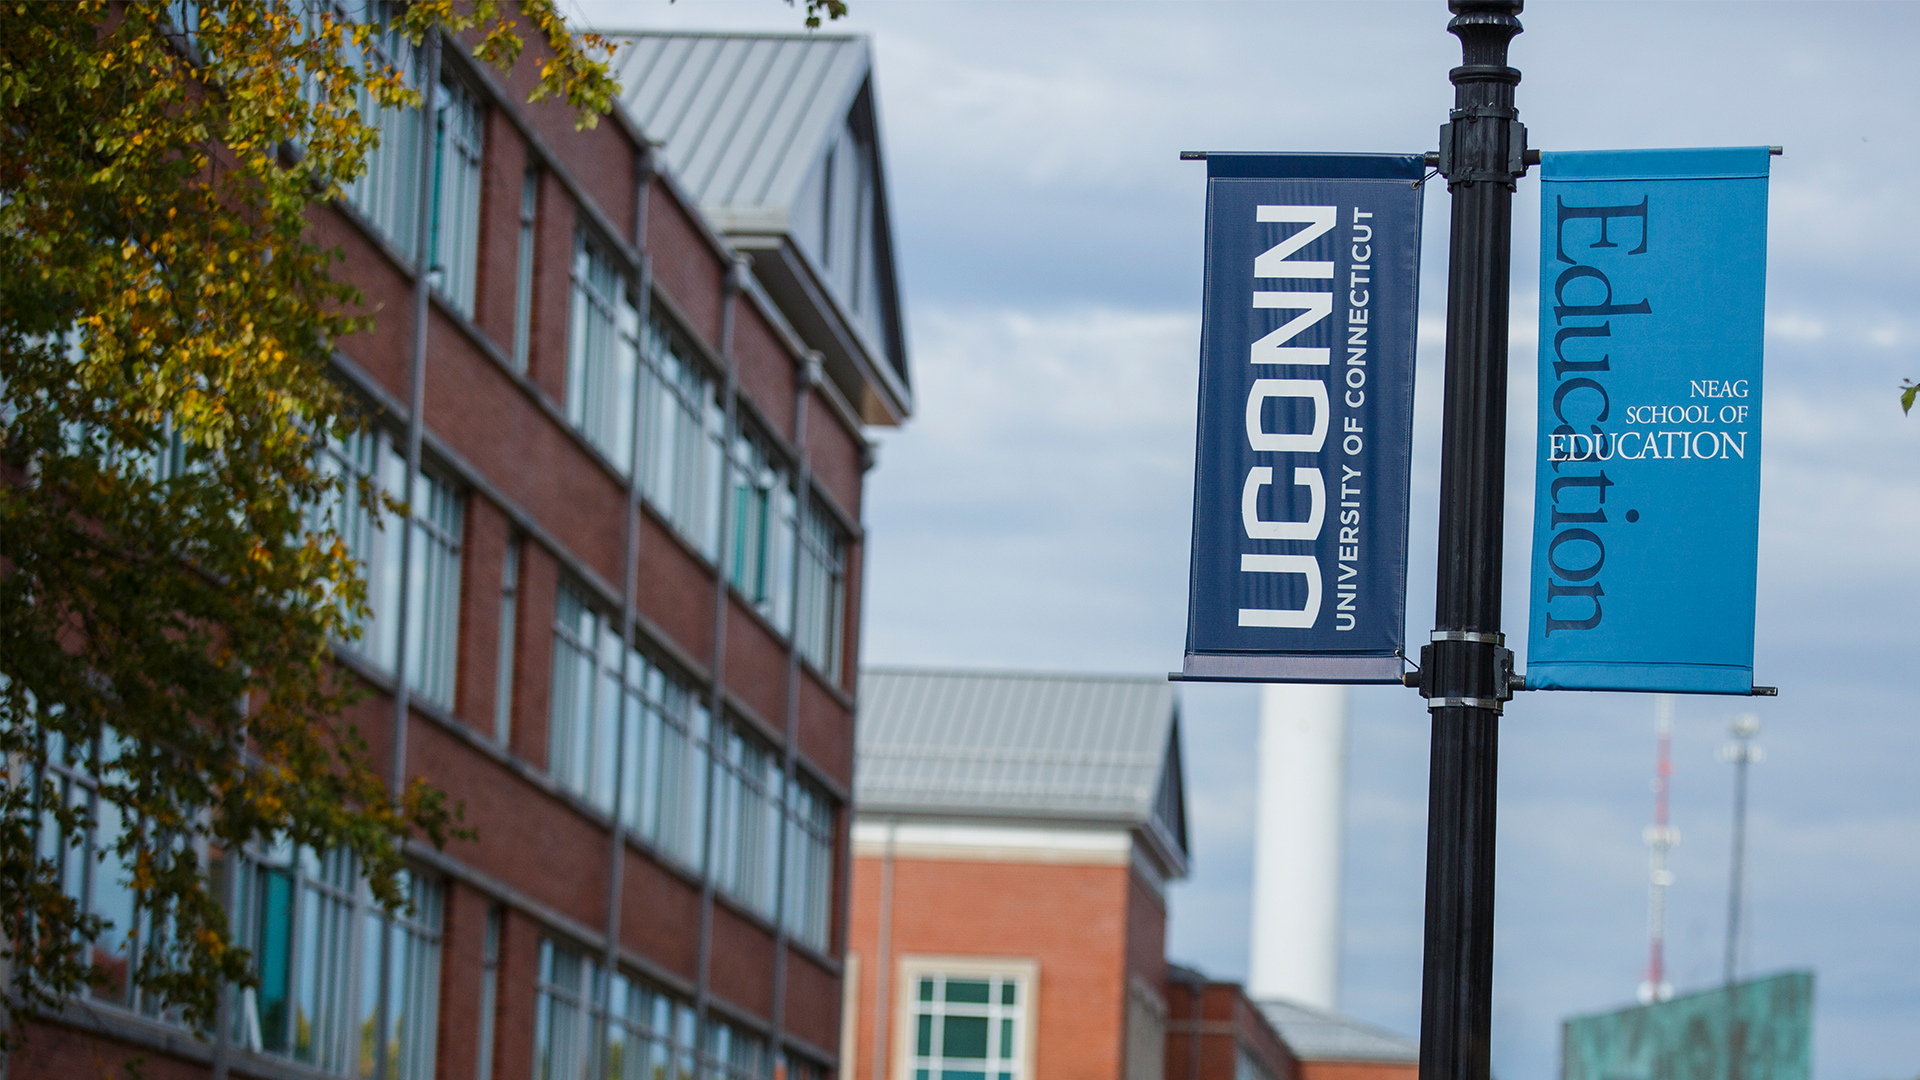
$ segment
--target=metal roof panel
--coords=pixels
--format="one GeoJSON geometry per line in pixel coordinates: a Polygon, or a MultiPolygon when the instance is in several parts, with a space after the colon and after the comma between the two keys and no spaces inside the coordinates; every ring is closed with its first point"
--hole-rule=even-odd
{"type": "Polygon", "coordinates": [[[872,67],[866,38],[856,36],[642,32],[609,35],[625,43],[614,67],[622,87],[621,100],[643,132],[660,142],[672,170],[703,205],[712,207],[788,209],[824,150],[830,134],[844,119],[872,67]]]}
{"type": "Polygon", "coordinates": [[[868,669],[862,675],[855,786],[857,803],[866,808],[961,814],[980,813],[1051,818],[1093,818],[1145,825],[1151,821],[1165,768],[1170,764],[1175,702],[1173,686],[1152,678],[959,671],[868,669]]]}

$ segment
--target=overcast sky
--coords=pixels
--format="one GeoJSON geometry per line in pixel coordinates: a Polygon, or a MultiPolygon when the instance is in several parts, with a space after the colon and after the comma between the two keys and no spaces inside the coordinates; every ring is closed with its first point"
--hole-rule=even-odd
{"type": "MultiPolygon", "coordinates": [[[[1178,669],[1184,639],[1205,167],[1176,160],[1179,149],[1400,152],[1430,150],[1453,96],[1445,74],[1460,56],[1442,4],[954,3],[854,0],[846,29],[875,37],[884,145],[918,401],[917,416],[883,443],[869,487],[865,662],[1150,673],[1178,669]]],[[[1765,437],[1756,681],[1782,687],[1778,700],[1681,699],[1676,731],[1669,966],[1682,992],[1718,980],[1725,922],[1732,770],[1715,759],[1731,714],[1757,712],[1768,757],[1753,773],[1747,972],[1815,969],[1817,1080],[1906,1080],[1920,1074],[1920,658],[1920,416],[1902,418],[1895,397],[1900,377],[1920,377],[1920,6],[1535,3],[1511,52],[1532,146],[1551,149],[1783,144],[1771,188],[1765,437]]],[[[1643,971],[1653,703],[1644,696],[1534,693],[1512,703],[1503,729],[1493,1065],[1505,1080],[1556,1075],[1560,1020],[1629,1003],[1643,971]]],[[[1394,687],[1354,694],[1342,1008],[1411,1035],[1418,1027],[1427,729],[1420,699],[1394,687]]],[[[1224,977],[1245,976],[1255,694],[1241,688],[1183,690],[1195,873],[1173,891],[1170,953],[1224,977]]],[[[1417,385],[1409,641],[1423,641],[1431,625],[1447,195],[1429,184],[1417,385]]],[[[1538,183],[1527,179],[1516,198],[1507,630],[1524,635],[1534,400],[1538,183]]],[[[795,29],[800,15],[774,0],[582,3],[576,9],[601,26],[795,29]]]]}

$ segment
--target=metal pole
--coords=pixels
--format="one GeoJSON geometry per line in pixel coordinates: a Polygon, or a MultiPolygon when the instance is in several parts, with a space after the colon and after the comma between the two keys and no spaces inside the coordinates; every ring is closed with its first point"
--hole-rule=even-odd
{"type": "Polygon", "coordinates": [[[1520,73],[1506,64],[1508,43],[1520,31],[1521,0],[1452,0],[1448,30],[1460,39],[1464,63],[1450,72],[1457,103],[1441,133],[1438,165],[1452,196],[1445,375],[1436,625],[1432,644],[1423,648],[1421,688],[1432,714],[1432,739],[1420,1070],[1421,1080],[1487,1080],[1489,1064],[1494,899],[1495,803],[1499,715],[1511,692],[1512,657],[1500,632],[1512,198],[1516,178],[1525,173],[1525,133],[1512,103],[1520,73]]]}
{"type": "Polygon", "coordinates": [[[1665,974],[1664,951],[1664,926],[1667,888],[1672,884],[1673,876],[1667,865],[1668,852],[1679,842],[1679,832],[1669,824],[1669,799],[1672,768],[1670,750],[1674,695],[1662,694],[1656,697],[1657,758],[1654,783],[1655,805],[1654,824],[1645,831],[1644,839],[1651,849],[1649,896],[1649,961],[1647,978],[1639,989],[1639,999],[1644,1003],[1669,1000],[1673,994],[1665,974]]]}
{"type": "Polygon", "coordinates": [[[1723,984],[1730,990],[1736,983],[1744,881],[1744,840],[1746,815],[1748,766],[1760,758],[1760,748],[1750,741],[1759,729],[1758,719],[1750,714],[1738,717],[1729,727],[1736,741],[1723,748],[1722,757],[1735,765],[1735,776],[1728,915],[1723,970],[1723,984]]]}
{"type": "Polygon", "coordinates": [[[716,745],[727,725],[725,705],[726,665],[730,581],[727,570],[733,555],[733,443],[738,427],[738,364],[733,350],[736,306],[747,279],[748,263],[736,255],[725,276],[719,350],[724,365],[722,446],[718,482],[719,507],[715,565],[716,579],[713,609],[710,713],[707,742],[705,814],[700,862],[703,872],[696,971],[695,1030],[696,1053],[693,1080],[705,1080],[716,1075],[704,1050],[711,995],[712,941],[716,882],[714,818],[718,807],[717,781],[720,777],[722,746],[716,745]]]}
{"type": "MultiPolygon", "coordinates": [[[[436,167],[438,126],[437,96],[440,79],[440,36],[432,30],[426,36],[421,68],[425,82],[420,122],[414,242],[415,279],[413,352],[409,380],[409,406],[405,448],[404,515],[401,519],[401,586],[398,600],[390,777],[392,797],[398,805],[404,799],[411,689],[408,669],[410,621],[420,615],[410,610],[414,562],[418,556],[414,538],[424,426],[424,398],[430,314],[432,220],[439,179],[436,167]]],[[[393,957],[393,916],[384,912],[380,924],[380,971],[376,993],[374,1080],[389,1080],[391,1072],[387,1053],[395,1004],[391,999],[391,968],[393,957]]]]}

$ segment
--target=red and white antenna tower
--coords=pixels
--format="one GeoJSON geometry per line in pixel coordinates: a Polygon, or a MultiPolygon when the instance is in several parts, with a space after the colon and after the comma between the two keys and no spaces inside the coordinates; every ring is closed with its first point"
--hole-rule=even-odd
{"type": "Polygon", "coordinates": [[[1649,959],[1646,978],[1637,989],[1641,1003],[1670,1000],[1674,989],[1666,977],[1664,958],[1664,926],[1666,889],[1675,880],[1667,867],[1667,852],[1680,841],[1679,831],[1669,824],[1669,789],[1672,770],[1670,752],[1673,709],[1673,695],[1662,694],[1655,698],[1657,751],[1654,781],[1654,823],[1644,831],[1644,840],[1651,850],[1648,923],[1649,959]]]}

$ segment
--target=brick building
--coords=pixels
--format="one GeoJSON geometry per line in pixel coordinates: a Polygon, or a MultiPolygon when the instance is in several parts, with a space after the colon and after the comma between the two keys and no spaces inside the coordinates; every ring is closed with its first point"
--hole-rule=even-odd
{"type": "MultiPolygon", "coordinates": [[[[595,129],[576,131],[571,109],[524,102],[542,53],[534,43],[509,75],[473,64],[457,41],[415,50],[393,34],[381,46],[430,93],[427,108],[382,113],[383,144],[345,202],[313,214],[313,237],[344,252],[342,271],[377,308],[377,329],[339,344],[335,368],[373,422],[366,435],[330,449],[333,468],[411,498],[413,518],[376,531],[350,501],[322,509],[369,568],[373,614],[365,637],[337,654],[373,692],[348,717],[401,776],[426,778],[463,804],[477,840],[409,848],[412,913],[385,919],[345,855],[270,846],[217,858],[216,872],[261,983],[231,995],[215,1031],[192,1034],[153,1008],[137,986],[115,985],[35,1025],[9,1079],[100,1075],[137,1056],[147,1076],[526,1078],[824,1076],[837,1068],[851,847],[849,842],[868,424],[898,424],[912,408],[867,42],[854,36],[631,35],[616,60],[625,98],[595,129]]],[[[116,866],[75,867],[67,888],[121,928],[145,929],[116,866]]],[[[80,799],[94,783],[85,756],[59,779],[80,799]]],[[[145,942],[103,944],[109,968],[145,942]]]]}
{"type": "Polygon", "coordinates": [[[1165,937],[1167,883],[1186,874],[1188,851],[1178,725],[1173,688],[1163,679],[883,670],[865,673],[861,705],[853,909],[846,987],[851,1002],[841,1056],[842,1080],[1161,1080],[1167,1019],[1165,937]]]}
{"type": "Polygon", "coordinates": [[[1259,1005],[1248,998],[1242,985],[1214,980],[1197,970],[1169,964],[1165,1080],[1314,1080],[1290,1046],[1280,1036],[1259,1005]]]}
{"type": "Polygon", "coordinates": [[[1365,1022],[1285,1001],[1252,999],[1241,986],[1166,961],[1167,885],[1186,875],[1189,855],[1179,721],[1173,687],[1164,679],[881,668],[864,672],[860,709],[852,897],[839,1077],[848,1080],[1415,1080],[1418,1045],[1365,1022]]]}

